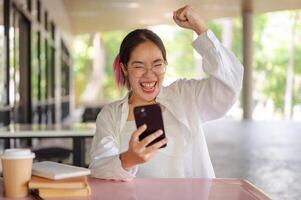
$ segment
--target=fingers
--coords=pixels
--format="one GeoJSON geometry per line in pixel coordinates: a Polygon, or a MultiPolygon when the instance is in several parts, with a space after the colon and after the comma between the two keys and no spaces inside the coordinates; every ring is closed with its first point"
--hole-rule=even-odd
{"type": "Polygon", "coordinates": [[[187,14],[187,10],[191,7],[187,5],[175,11],[174,12],[174,19],[180,21],[186,21],[188,20],[186,14],[187,14]]]}
{"type": "Polygon", "coordinates": [[[192,30],[196,32],[199,35],[206,31],[208,29],[206,24],[199,14],[197,14],[191,6],[187,5],[183,7],[175,11],[174,10],[174,14],[173,18],[176,24],[183,28],[187,28],[192,30]]]}
{"type": "Polygon", "coordinates": [[[123,163],[125,163],[123,167],[126,168],[128,163],[135,163],[131,165],[134,165],[144,163],[151,159],[155,154],[161,146],[165,145],[167,142],[167,138],[163,139],[148,147],[145,147],[161,135],[163,134],[163,130],[159,130],[146,137],[140,142],[139,141],[139,136],[147,129],[146,125],[142,125],[133,133],[129,144],[129,148],[127,152],[127,155],[131,155],[126,158],[124,157],[126,156],[121,156],[121,159],[123,163]]]}
{"type": "Polygon", "coordinates": [[[163,131],[161,130],[157,130],[157,131],[146,137],[140,142],[141,147],[145,147],[161,135],[163,134],[163,131]]]}
{"type": "Polygon", "coordinates": [[[146,148],[146,152],[151,154],[158,150],[161,147],[166,144],[167,144],[168,140],[169,139],[165,138],[161,140],[150,146],[146,148]]]}
{"type": "Polygon", "coordinates": [[[131,141],[137,142],[138,144],[139,140],[139,137],[147,128],[146,124],[145,124],[141,126],[133,133],[131,137],[131,141]]]}
{"type": "Polygon", "coordinates": [[[174,12],[173,19],[177,25],[178,23],[179,27],[184,21],[179,20],[174,12]]]}
{"type": "Polygon", "coordinates": [[[181,21],[188,21],[187,14],[188,6],[184,6],[186,7],[183,7],[182,11],[181,9],[177,16],[179,17],[177,18],[181,21]]]}

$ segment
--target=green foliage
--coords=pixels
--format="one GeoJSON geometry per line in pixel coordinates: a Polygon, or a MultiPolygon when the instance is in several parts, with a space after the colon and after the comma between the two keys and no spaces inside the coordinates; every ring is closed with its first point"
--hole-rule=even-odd
{"type": "Polygon", "coordinates": [[[242,22],[241,18],[237,17],[236,17],[232,19],[233,27],[233,35],[232,46],[232,50],[237,57],[238,57],[241,62],[243,61],[242,48],[242,39],[243,41],[242,34],[242,22]]]}
{"type": "Polygon", "coordinates": [[[168,34],[164,34],[160,35],[161,38],[165,46],[167,52],[167,56],[168,64],[166,77],[172,77],[177,78],[184,77],[189,78],[194,77],[196,73],[195,69],[196,69],[193,51],[191,44],[193,39],[193,35],[192,31],[182,29],[170,26],[165,28],[171,29],[172,33],[168,34]]]}
{"type": "Polygon", "coordinates": [[[301,45],[299,45],[294,48],[296,48],[295,51],[295,59],[294,63],[295,61],[295,66],[294,70],[296,74],[301,74],[301,55],[300,57],[301,53],[301,45]]]}
{"type": "Polygon", "coordinates": [[[214,21],[209,21],[207,24],[208,28],[213,31],[216,37],[220,40],[221,40],[222,27],[219,25],[221,24],[219,24],[214,21]]]}
{"type": "Polygon", "coordinates": [[[117,88],[113,71],[113,63],[115,58],[119,52],[119,48],[121,43],[123,39],[126,35],[128,31],[110,31],[108,32],[104,32],[102,33],[102,37],[104,44],[105,51],[106,57],[105,62],[106,60],[105,67],[106,76],[103,83],[104,89],[103,87],[104,96],[106,99],[110,101],[115,99],[115,100],[125,95],[125,94],[127,90],[124,88],[117,88]]]}
{"type": "MultiPolygon", "coordinates": [[[[283,113],[284,101],[284,96],[286,87],[287,75],[287,69],[289,56],[290,36],[290,27],[283,31],[284,36],[278,35],[282,33],[271,32],[271,30],[274,30],[272,25],[276,17],[281,18],[289,18],[289,12],[283,12],[281,13],[276,13],[263,15],[259,15],[254,18],[255,25],[254,28],[254,63],[255,75],[254,77],[256,85],[255,84],[255,89],[261,93],[261,101],[266,101],[271,98],[273,101],[276,109],[281,113],[283,113]],[[257,77],[258,74],[263,74],[264,79],[260,80],[257,77]]],[[[296,48],[294,64],[294,77],[300,76],[300,69],[301,61],[298,55],[298,52],[300,48],[295,45],[296,48]]],[[[293,105],[299,101],[295,100],[293,103],[293,105]]],[[[291,23],[291,18],[286,20],[291,23]]]]}
{"type": "Polygon", "coordinates": [[[193,36],[192,31],[182,30],[175,32],[174,38],[174,42],[173,40],[172,42],[167,44],[169,46],[167,46],[169,54],[170,65],[174,67],[175,71],[174,71],[178,77],[184,77],[189,78],[194,76],[195,74],[195,66],[193,50],[191,44],[193,36]]]}
{"type": "Polygon", "coordinates": [[[75,100],[76,104],[80,104],[80,96],[84,91],[89,79],[88,78],[92,70],[92,61],[90,57],[89,56],[89,49],[91,48],[92,44],[92,40],[90,35],[80,35],[82,36],[77,36],[74,51],[74,55],[73,57],[74,61],[74,65],[75,85],[75,100]]]}
{"type": "MultiPolygon", "coordinates": [[[[299,30],[299,33],[297,34],[297,38],[299,38],[299,44],[297,41],[297,44],[295,46],[295,55],[294,64],[295,62],[294,69],[295,76],[294,85],[295,85],[294,90],[293,105],[300,105],[301,103],[301,55],[301,37],[300,39],[301,31],[301,23],[298,23],[297,26],[297,30],[299,30]]],[[[300,21],[301,19],[301,12],[300,14],[300,21]]]]}
{"type": "MultiPolygon", "coordinates": [[[[290,35],[290,28],[287,24],[292,22],[292,16],[299,16],[299,19],[295,25],[296,35],[301,35],[301,19],[297,11],[284,11],[258,15],[255,15],[253,21],[254,26],[253,29],[253,69],[253,76],[254,84],[253,88],[256,95],[254,97],[254,101],[264,103],[270,100],[272,100],[277,111],[281,114],[283,113],[285,89],[286,89],[287,70],[289,55],[289,47],[290,43],[289,39],[290,35]]],[[[301,103],[301,79],[300,75],[301,73],[301,56],[301,47],[300,42],[300,38],[295,45],[294,72],[294,79],[295,77],[294,87],[293,106],[301,103]]],[[[243,41],[242,32],[242,21],[241,17],[236,17],[232,19],[233,31],[233,39],[232,50],[237,57],[243,62],[242,39],[243,41]]],[[[214,21],[209,23],[208,24],[210,29],[214,31],[218,38],[220,38],[219,34],[222,31],[219,23],[214,21]]]]}

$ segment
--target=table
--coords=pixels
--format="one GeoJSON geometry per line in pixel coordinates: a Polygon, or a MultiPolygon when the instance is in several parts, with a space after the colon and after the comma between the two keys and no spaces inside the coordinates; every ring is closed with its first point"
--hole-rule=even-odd
{"type": "Polygon", "coordinates": [[[10,144],[7,141],[10,139],[22,139],[26,138],[30,139],[35,138],[72,138],[73,142],[73,164],[77,166],[85,166],[85,138],[90,138],[94,136],[95,130],[95,123],[74,123],[76,124],[69,125],[55,124],[51,125],[27,124],[12,124],[8,126],[0,128],[0,139],[6,140],[5,148],[10,148],[10,144]]]}
{"type": "MultiPolygon", "coordinates": [[[[128,182],[110,181],[91,178],[90,177],[89,182],[92,190],[92,194],[89,200],[95,200],[99,199],[104,200],[210,200],[272,200],[266,194],[247,181],[238,179],[153,179],[137,178],[132,181],[128,182]]],[[[3,183],[1,180],[0,187],[0,197],[3,196],[3,183]]],[[[81,200],[88,199],[86,198],[61,198],[66,200],[68,199],[81,200]]],[[[30,197],[22,198],[22,200],[33,199],[30,197]]],[[[10,198],[2,198],[7,200],[10,198]]]]}

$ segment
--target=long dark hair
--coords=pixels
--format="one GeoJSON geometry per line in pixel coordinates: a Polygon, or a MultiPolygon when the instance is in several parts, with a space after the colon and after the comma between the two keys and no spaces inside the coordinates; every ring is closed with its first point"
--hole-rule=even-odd
{"type": "Polygon", "coordinates": [[[162,54],[164,61],[167,62],[166,57],[166,51],[163,43],[159,36],[152,31],[147,29],[136,29],[128,34],[123,40],[120,47],[119,53],[116,57],[113,64],[115,76],[116,81],[118,86],[127,86],[128,90],[130,87],[129,82],[126,76],[122,70],[120,64],[121,62],[125,67],[128,64],[132,51],[140,44],[147,41],[153,42],[160,50],[162,54]]]}

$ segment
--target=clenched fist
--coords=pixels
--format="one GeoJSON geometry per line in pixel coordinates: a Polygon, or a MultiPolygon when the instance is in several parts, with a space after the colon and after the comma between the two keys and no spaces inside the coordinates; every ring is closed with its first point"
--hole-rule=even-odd
{"type": "Polygon", "coordinates": [[[181,27],[193,30],[194,31],[199,35],[206,31],[208,29],[204,21],[196,12],[191,6],[187,5],[173,12],[173,18],[176,24],[181,27]]]}

